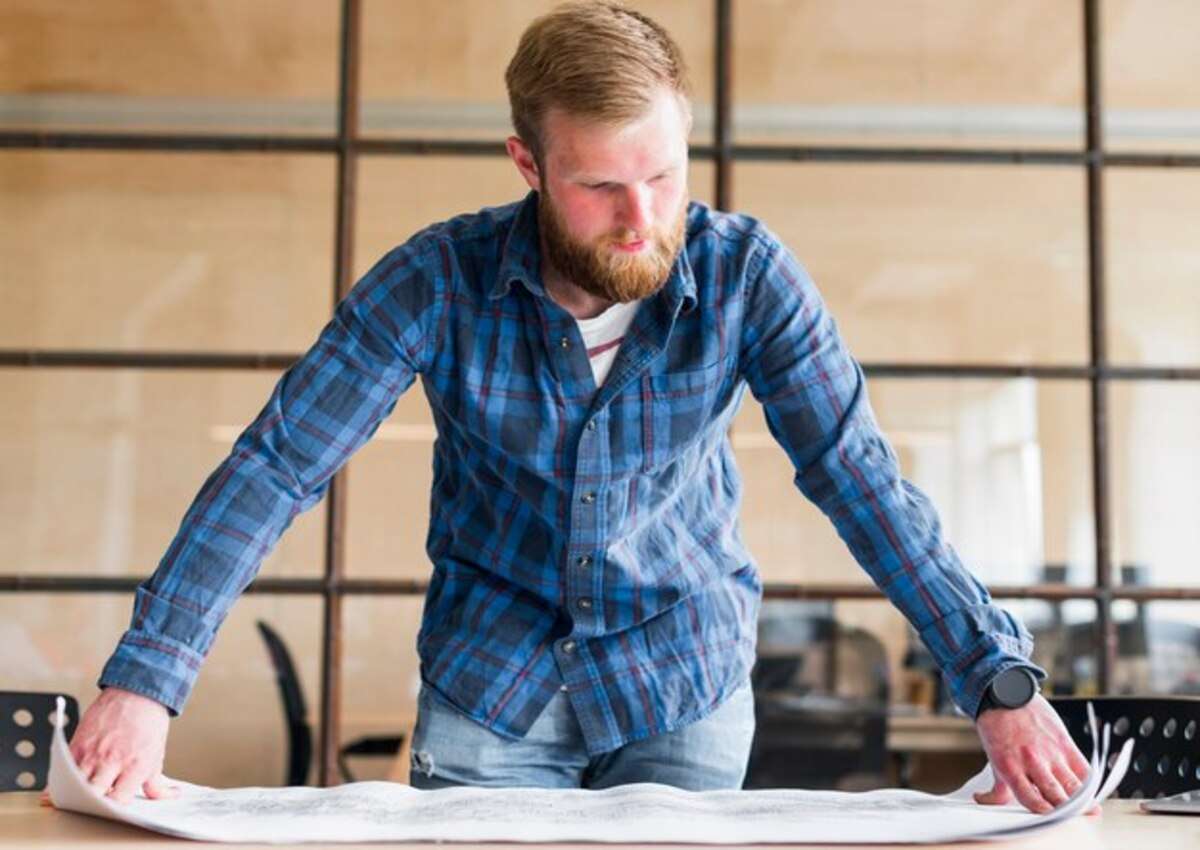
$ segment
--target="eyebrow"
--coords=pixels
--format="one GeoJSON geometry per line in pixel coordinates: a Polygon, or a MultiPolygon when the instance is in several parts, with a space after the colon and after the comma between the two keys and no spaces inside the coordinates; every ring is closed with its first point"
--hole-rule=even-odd
{"type": "MultiPolygon", "coordinates": [[[[584,173],[576,175],[572,178],[578,182],[589,184],[616,183],[622,182],[599,175],[584,173]]],[[[668,165],[654,172],[650,177],[656,177],[678,169],[679,165],[668,165]]]]}

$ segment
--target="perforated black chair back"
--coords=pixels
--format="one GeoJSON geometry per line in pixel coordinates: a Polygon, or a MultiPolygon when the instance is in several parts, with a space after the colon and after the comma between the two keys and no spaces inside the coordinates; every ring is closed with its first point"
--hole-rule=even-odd
{"type": "Polygon", "coordinates": [[[298,675],[289,651],[280,636],[268,625],[260,619],[256,625],[268,649],[284,709],[284,718],[288,736],[288,762],[284,783],[289,786],[297,786],[306,784],[312,757],[312,733],[308,722],[306,705],[298,675]]]}
{"type": "MultiPolygon", "coordinates": [[[[0,791],[39,790],[45,787],[48,779],[49,757],[54,725],[57,693],[47,693],[0,691],[0,791]]],[[[78,702],[72,697],[63,695],[66,701],[66,735],[69,741],[77,725],[79,716],[78,702]]]]}
{"type": "Polygon", "coordinates": [[[1062,718],[1072,737],[1086,756],[1092,752],[1092,741],[1087,719],[1087,703],[1093,703],[1100,724],[1109,723],[1112,727],[1110,765],[1125,740],[1134,738],[1134,757],[1129,770],[1117,789],[1116,796],[1127,798],[1155,798],[1200,788],[1200,697],[1092,697],[1088,698],[1052,698],[1051,703],[1062,718]]]}

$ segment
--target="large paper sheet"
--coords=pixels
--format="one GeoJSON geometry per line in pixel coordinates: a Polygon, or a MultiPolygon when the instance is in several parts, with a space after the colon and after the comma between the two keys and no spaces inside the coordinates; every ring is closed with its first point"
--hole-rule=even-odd
{"type": "Polygon", "coordinates": [[[689,792],[654,784],[629,785],[607,790],[490,789],[458,788],[425,792],[398,783],[362,782],[330,788],[250,788],[216,789],[176,782],[182,793],[175,800],[136,799],[127,806],[115,803],[90,787],[72,759],[62,729],[62,705],[51,754],[49,793],[57,808],[120,821],[169,835],[206,841],[281,843],[398,841],[692,843],[696,844],[813,843],[934,843],[1011,837],[1046,828],[1080,813],[1115,790],[1130,761],[1133,740],[1127,741],[1102,785],[1108,750],[1107,727],[1102,742],[1093,717],[1094,745],[1088,782],[1066,804],[1047,815],[1034,815],[1017,806],[980,806],[971,800],[971,792],[992,786],[988,768],[958,791],[944,797],[900,788],[860,793],[792,790],[689,792]]]}

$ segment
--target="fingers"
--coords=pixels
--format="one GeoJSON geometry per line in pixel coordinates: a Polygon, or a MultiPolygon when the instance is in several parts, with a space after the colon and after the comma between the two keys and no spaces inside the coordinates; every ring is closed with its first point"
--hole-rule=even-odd
{"type": "Polygon", "coordinates": [[[121,771],[119,764],[109,762],[98,765],[89,774],[85,772],[89,784],[102,796],[107,795],[121,771]]]}
{"type": "Polygon", "coordinates": [[[998,782],[1003,782],[1022,806],[1035,813],[1048,813],[1053,807],[1043,795],[1031,774],[1037,774],[1040,760],[1033,757],[1031,753],[1026,752],[1019,755],[1015,753],[997,760],[992,766],[998,782]]]}
{"type": "Polygon", "coordinates": [[[1074,773],[1072,769],[1065,763],[1055,763],[1052,769],[1055,777],[1059,784],[1069,797],[1073,797],[1078,790],[1083,787],[1084,781],[1074,773]]]}
{"type": "Polygon", "coordinates": [[[1027,777],[1037,789],[1041,797],[1053,807],[1058,807],[1067,801],[1070,795],[1063,788],[1050,765],[1039,758],[1030,762],[1027,766],[1027,777]]]}
{"type": "Polygon", "coordinates": [[[150,799],[173,799],[179,797],[180,791],[179,786],[168,785],[160,772],[144,783],[143,788],[146,797],[150,799]]]}
{"type": "Polygon", "coordinates": [[[169,725],[169,714],[165,706],[148,698],[116,688],[108,688],[101,693],[83,715],[70,746],[71,754],[86,781],[99,793],[119,802],[129,802],[140,791],[150,787],[161,798],[169,793],[159,780],[169,725]]]}
{"type": "MultiPolygon", "coordinates": [[[[107,764],[91,769],[88,782],[100,795],[107,796],[120,804],[126,804],[132,801],[140,788],[148,799],[173,799],[179,796],[180,790],[177,786],[169,785],[158,771],[147,778],[147,772],[144,766],[135,761],[127,765],[107,764]]],[[[50,805],[48,794],[43,794],[43,805],[50,805]]]]}
{"type": "MultiPolygon", "coordinates": [[[[107,796],[119,803],[130,803],[139,789],[155,780],[154,776],[147,778],[148,770],[136,760],[127,764],[116,762],[106,762],[98,765],[90,761],[80,767],[89,784],[100,796],[107,796]]],[[[167,791],[164,785],[161,790],[167,791]]]]}
{"type": "Polygon", "coordinates": [[[1077,747],[1072,740],[1068,737],[1062,748],[1064,751],[1068,766],[1077,778],[1082,781],[1086,781],[1091,769],[1090,764],[1077,747]]]}
{"type": "Polygon", "coordinates": [[[1074,744],[1060,718],[1043,698],[1039,697],[1020,709],[985,711],[978,716],[976,724],[996,777],[997,787],[990,792],[975,796],[982,803],[1006,803],[1014,796],[1026,808],[1035,813],[1046,813],[1065,803],[1086,785],[1092,766],[1074,744]],[[1008,794],[998,787],[1001,783],[1007,785],[1008,794]]]}
{"type": "Polygon", "coordinates": [[[80,770],[87,774],[84,764],[87,756],[83,748],[78,742],[78,735],[74,738],[68,749],[72,760],[80,770]]]}
{"type": "Polygon", "coordinates": [[[1012,801],[1012,795],[1010,789],[1004,782],[997,779],[992,789],[986,792],[980,792],[973,795],[976,803],[983,805],[1005,805],[1012,801]]]}
{"type": "Polygon", "coordinates": [[[1042,795],[1038,787],[1023,774],[1008,780],[1009,785],[1019,802],[1026,808],[1035,813],[1044,814],[1052,811],[1053,807],[1042,795]]]}
{"type": "Polygon", "coordinates": [[[110,796],[118,803],[126,804],[132,801],[137,791],[146,781],[146,771],[135,763],[125,769],[113,786],[110,796]]]}

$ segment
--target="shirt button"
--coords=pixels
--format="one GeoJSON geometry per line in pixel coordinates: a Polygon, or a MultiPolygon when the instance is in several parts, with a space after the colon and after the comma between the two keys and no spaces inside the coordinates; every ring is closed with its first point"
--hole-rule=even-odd
{"type": "Polygon", "coordinates": [[[577,607],[582,610],[590,610],[593,604],[591,598],[584,597],[577,600],[577,607]]]}
{"type": "Polygon", "coordinates": [[[562,692],[568,692],[568,685],[564,684],[562,684],[559,690],[562,692]]]}
{"type": "Polygon", "coordinates": [[[590,492],[582,495],[581,501],[586,504],[591,504],[595,502],[596,498],[596,494],[594,492],[590,492]]]}
{"type": "Polygon", "coordinates": [[[560,340],[560,347],[565,350],[570,348],[570,341],[568,337],[564,336],[560,340]]]}
{"type": "Polygon", "coordinates": [[[580,567],[586,567],[590,566],[592,562],[592,558],[587,555],[582,555],[577,560],[577,565],[580,567]]]}
{"type": "Polygon", "coordinates": [[[586,425],[586,429],[589,431],[596,431],[596,424],[594,420],[590,420],[586,425]]]}
{"type": "Polygon", "coordinates": [[[561,648],[564,653],[571,654],[576,650],[577,645],[575,641],[571,640],[566,640],[561,644],[561,648]]]}

